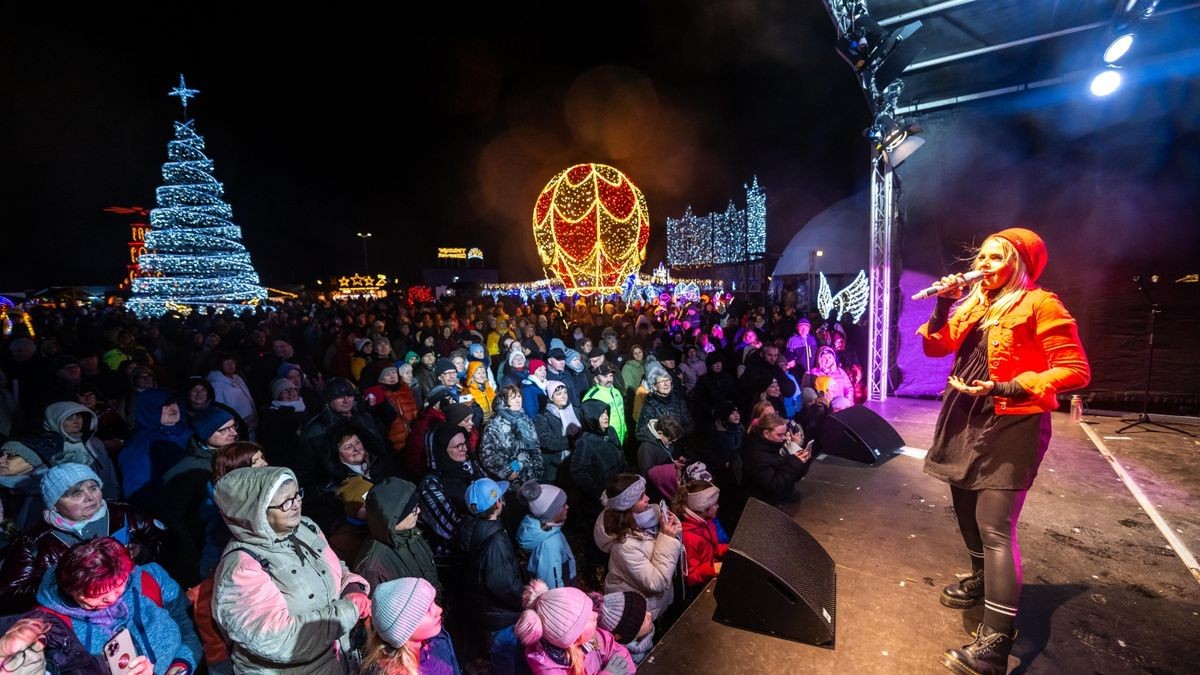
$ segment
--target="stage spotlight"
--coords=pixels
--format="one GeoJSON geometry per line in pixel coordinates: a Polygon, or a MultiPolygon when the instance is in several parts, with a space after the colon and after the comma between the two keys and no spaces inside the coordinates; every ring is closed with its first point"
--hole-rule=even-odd
{"type": "Polygon", "coordinates": [[[876,148],[884,154],[889,164],[894,168],[898,166],[924,144],[925,140],[915,135],[923,130],[916,122],[895,120],[889,115],[882,114],[877,117],[874,125],[864,131],[864,135],[871,140],[876,148]]]}
{"type": "Polygon", "coordinates": [[[1103,57],[1104,62],[1110,64],[1116,63],[1120,59],[1128,52],[1132,45],[1134,40],[1134,34],[1131,32],[1127,32],[1118,36],[1112,40],[1104,52],[1103,57]]]}
{"type": "Polygon", "coordinates": [[[924,51],[924,47],[908,40],[922,25],[922,21],[915,21],[892,31],[886,30],[870,17],[864,14],[855,18],[850,28],[837,40],[837,51],[851,66],[857,74],[869,68],[874,72],[876,88],[881,91],[898,78],[905,69],[924,51]]]}
{"type": "Polygon", "coordinates": [[[1106,68],[1094,76],[1089,87],[1091,94],[1097,97],[1103,97],[1108,96],[1115,92],[1121,85],[1122,79],[1120,72],[1113,68],[1106,68]]]}

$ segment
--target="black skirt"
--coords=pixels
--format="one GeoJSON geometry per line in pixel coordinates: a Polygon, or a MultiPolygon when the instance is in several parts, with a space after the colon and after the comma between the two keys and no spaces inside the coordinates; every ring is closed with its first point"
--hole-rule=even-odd
{"type": "MultiPolygon", "coordinates": [[[[925,459],[925,472],[958,487],[970,490],[1027,490],[1032,484],[1051,437],[1051,418],[1048,412],[1017,415],[996,415],[993,396],[971,396],[948,386],[937,422],[933,443],[925,459]]],[[[980,324],[969,332],[957,352],[952,373],[967,382],[988,379],[986,329],[980,324]]]]}

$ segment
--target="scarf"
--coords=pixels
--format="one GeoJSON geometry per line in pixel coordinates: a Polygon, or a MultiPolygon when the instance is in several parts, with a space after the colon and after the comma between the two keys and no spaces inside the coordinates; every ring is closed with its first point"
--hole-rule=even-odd
{"type": "Polygon", "coordinates": [[[73,439],[65,436],[63,444],[54,457],[51,462],[52,466],[65,463],[71,463],[82,464],[86,466],[92,466],[93,459],[87,448],[85,441],[73,439]]]}
{"type": "Polygon", "coordinates": [[[506,407],[501,407],[498,411],[499,416],[510,424],[519,441],[519,447],[523,449],[535,449],[540,447],[535,427],[532,422],[524,412],[511,410],[506,407]]]}
{"type": "Polygon", "coordinates": [[[658,508],[648,508],[640,513],[634,513],[634,519],[639,529],[643,530],[652,536],[657,536],[660,522],[660,513],[658,508]]]}
{"type": "Polygon", "coordinates": [[[305,404],[302,398],[294,401],[286,401],[274,400],[271,404],[272,408],[278,410],[284,407],[291,407],[296,413],[301,413],[305,412],[305,404]]]}
{"type": "Polygon", "coordinates": [[[68,534],[72,534],[77,538],[83,539],[83,530],[89,525],[106,517],[108,512],[107,502],[102,502],[100,507],[92,517],[82,521],[73,521],[66,518],[52,508],[48,508],[43,511],[44,520],[52,527],[68,534]]]}
{"type": "Polygon", "coordinates": [[[582,428],[573,406],[569,404],[564,408],[558,408],[555,404],[550,404],[546,407],[549,412],[560,420],[562,435],[566,437],[569,427],[573,424],[578,427],[582,428]]]}

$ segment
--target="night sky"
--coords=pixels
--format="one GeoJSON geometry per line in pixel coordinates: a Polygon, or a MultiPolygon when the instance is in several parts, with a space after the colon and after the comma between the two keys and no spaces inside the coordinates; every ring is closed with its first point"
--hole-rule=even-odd
{"type": "Polygon", "coordinates": [[[124,276],[128,219],[102,210],[107,206],[152,205],[180,102],[166,95],[182,73],[201,94],[188,105],[258,271],[268,285],[300,283],[362,269],[362,247],[355,231],[371,231],[371,271],[416,279],[440,246],[480,246],[503,280],[540,279],[530,226],[533,201],[550,176],[574,163],[592,161],[616,165],[644,190],[653,224],[647,266],[663,258],[665,221],[691,204],[698,213],[723,209],[731,198],[741,205],[744,184],[756,173],[768,196],[768,250],[777,254],[808,218],[866,185],[868,147],[860,132],[870,123],[866,104],[849,69],[833,51],[834,29],[820,2],[645,2],[580,5],[500,3],[478,8],[465,4],[422,17],[406,7],[315,16],[273,16],[195,5],[144,13],[7,17],[1,29],[2,68],[5,229],[0,291],[70,284],[115,284],[124,276]]]}

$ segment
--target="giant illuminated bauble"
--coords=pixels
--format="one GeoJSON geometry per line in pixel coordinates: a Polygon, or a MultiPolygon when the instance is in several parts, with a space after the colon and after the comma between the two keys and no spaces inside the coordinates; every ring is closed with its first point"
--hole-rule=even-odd
{"type": "Polygon", "coordinates": [[[590,163],[572,166],[554,176],[539,194],[533,216],[534,238],[545,273],[559,280],[568,293],[592,294],[618,292],[627,277],[637,272],[644,260],[651,225],[644,195],[623,173],[607,165],[590,163]]]}

